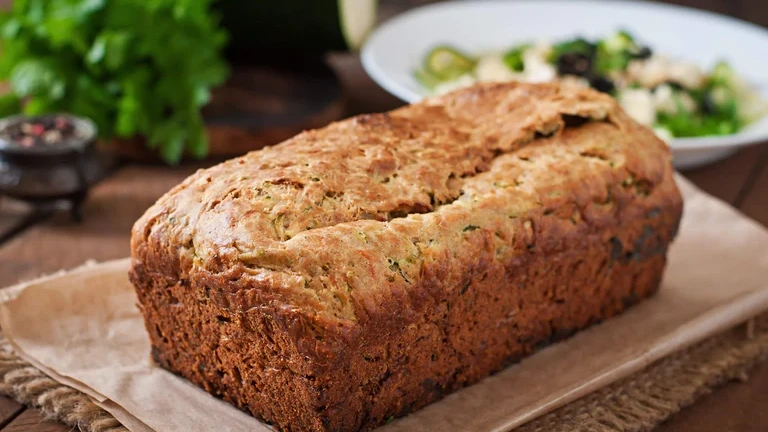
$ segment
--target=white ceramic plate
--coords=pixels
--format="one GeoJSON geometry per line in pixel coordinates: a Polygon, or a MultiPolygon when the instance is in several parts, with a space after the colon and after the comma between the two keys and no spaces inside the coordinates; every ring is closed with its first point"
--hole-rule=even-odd
{"type": "MultiPolygon", "coordinates": [[[[633,1],[544,1],[522,0],[514,1],[470,0],[434,4],[414,9],[388,21],[375,30],[362,49],[362,63],[368,74],[387,91],[408,102],[416,102],[429,94],[413,77],[413,70],[419,66],[426,52],[436,44],[447,43],[469,53],[502,51],[517,43],[541,39],[554,40],[580,35],[590,38],[601,38],[619,29],[626,29],[642,42],[660,53],[694,62],[706,69],[721,59],[729,62],[739,75],[755,84],[764,97],[768,98],[768,30],[736,19],[685,7],[633,1]]],[[[680,169],[703,165],[726,157],[745,145],[768,141],[768,116],[737,134],[727,136],[674,139],[670,144],[674,152],[675,164],[680,169]]]]}

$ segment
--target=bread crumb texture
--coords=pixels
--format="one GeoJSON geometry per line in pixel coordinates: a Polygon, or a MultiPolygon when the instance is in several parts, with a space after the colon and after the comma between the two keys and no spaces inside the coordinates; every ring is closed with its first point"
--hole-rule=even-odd
{"type": "Polygon", "coordinates": [[[455,389],[479,379],[540,346],[614,314],[655,291],[663,271],[666,248],[676,231],[683,205],[672,177],[669,149],[650,130],[631,121],[611,97],[586,89],[565,89],[553,84],[483,84],[382,114],[362,115],[303,133],[283,143],[197,172],[160,199],[134,226],[132,238],[132,273],[158,361],[164,366],[286,430],[353,430],[369,428],[430,402],[455,389]],[[275,401],[288,391],[295,402],[275,401]]]}

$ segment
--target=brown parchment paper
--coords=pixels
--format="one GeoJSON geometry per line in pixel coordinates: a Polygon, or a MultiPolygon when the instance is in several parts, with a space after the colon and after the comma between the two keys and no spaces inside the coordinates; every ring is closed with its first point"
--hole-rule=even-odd
{"type": "MultiPolygon", "coordinates": [[[[492,377],[379,429],[383,432],[437,430],[505,431],[628,375],[673,352],[733,326],[768,309],[768,231],[721,202],[701,192],[682,178],[677,178],[685,198],[685,212],[679,236],[670,252],[668,269],[660,293],[622,315],[591,328],[534,355],[492,377]]],[[[85,392],[132,431],[265,431],[271,428],[152,364],[149,355],[149,345],[127,275],[128,259],[84,266],[76,270],[19,285],[0,293],[0,327],[21,356],[57,380],[85,392]]]]}

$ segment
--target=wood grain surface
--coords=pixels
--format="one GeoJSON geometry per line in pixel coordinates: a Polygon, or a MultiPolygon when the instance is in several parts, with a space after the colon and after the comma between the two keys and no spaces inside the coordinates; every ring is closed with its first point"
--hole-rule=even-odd
{"type": "Polygon", "coordinates": [[[6,398],[2,398],[0,401],[0,427],[4,428],[14,418],[20,414],[25,410],[24,406],[10,399],[6,398]]]}
{"type": "Polygon", "coordinates": [[[29,432],[33,431],[38,432],[63,432],[72,431],[72,428],[56,422],[46,421],[38,410],[34,409],[27,409],[11,420],[2,430],[4,432],[29,432]]]}
{"type": "MultiPolygon", "coordinates": [[[[129,233],[133,222],[162,194],[201,166],[184,166],[171,169],[153,165],[131,165],[122,167],[95,187],[84,209],[85,221],[76,225],[65,212],[32,213],[28,207],[0,198],[0,233],[17,228],[10,238],[0,243],[0,287],[62,269],[75,267],[88,260],[100,261],[127,256],[129,233]]],[[[768,431],[768,364],[762,364],[753,371],[748,381],[728,384],[675,416],[657,429],[661,432],[717,432],[728,431],[761,432],[768,431]]],[[[722,162],[685,173],[699,187],[738,208],[748,216],[768,227],[768,145],[758,145],[747,148],[722,162]]],[[[346,97],[347,114],[382,111],[398,107],[402,103],[381,89],[366,76],[355,56],[337,54],[330,57],[331,65],[340,77],[346,97]]],[[[56,432],[72,430],[64,425],[44,421],[37,410],[27,409],[7,398],[0,397],[0,432],[56,432]]],[[[764,0],[681,0],[673,2],[740,17],[764,25],[768,25],[768,3],[764,0]]],[[[385,18],[413,5],[427,2],[414,0],[381,0],[381,16],[385,18]]]]}

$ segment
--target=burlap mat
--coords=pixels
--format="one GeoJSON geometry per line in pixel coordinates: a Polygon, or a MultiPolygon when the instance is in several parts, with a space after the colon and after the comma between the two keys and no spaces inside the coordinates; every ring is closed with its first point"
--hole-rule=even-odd
{"type": "MultiPolygon", "coordinates": [[[[768,357],[768,313],[746,324],[709,339],[651,365],[643,371],[574,402],[518,428],[514,432],[570,432],[574,431],[607,432],[620,431],[625,432],[648,431],[700,397],[711,392],[714,387],[734,379],[745,380],[748,369],[768,357]]],[[[47,418],[60,421],[84,432],[115,432],[128,430],[108,413],[97,406],[83,393],[58,383],[15,355],[11,346],[0,335],[0,392],[22,403],[40,408],[47,418]]]]}

